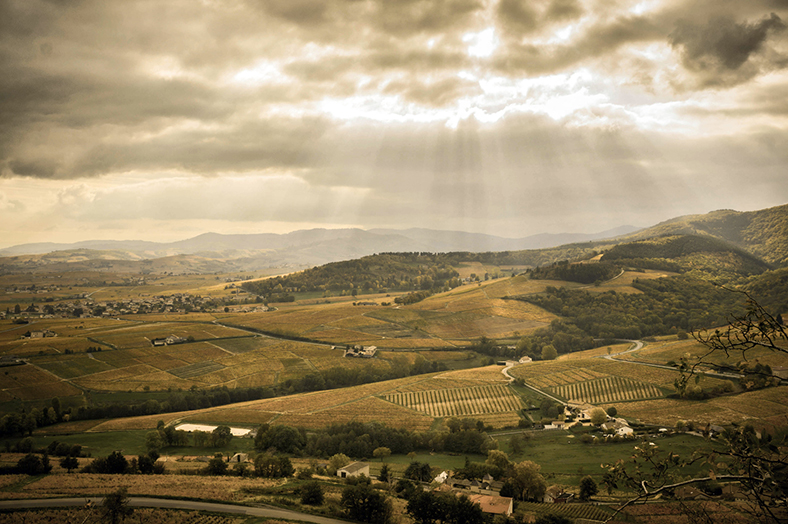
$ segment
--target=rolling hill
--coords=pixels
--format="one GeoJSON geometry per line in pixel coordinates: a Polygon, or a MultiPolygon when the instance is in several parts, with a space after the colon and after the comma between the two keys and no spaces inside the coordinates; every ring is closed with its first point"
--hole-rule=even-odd
{"type": "Polygon", "coordinates": [[[669,235],[704,235],[721,239],[745,250],[769,263],[782,266],[788,264],[788,204],[750,212],[741,212],[730,210],[721,210],[701,215],[690,215],[675,218],[626,236],[622,240],[627,241],[638,240],[669,235]]]}

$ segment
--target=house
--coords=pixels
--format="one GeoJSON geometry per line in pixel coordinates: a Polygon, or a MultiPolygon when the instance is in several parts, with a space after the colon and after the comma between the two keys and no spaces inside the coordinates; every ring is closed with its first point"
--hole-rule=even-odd
{"type": "Polygon", "coordinates": [[[737,484],[727,484],[722,487],[722,497],[724,500],[745,501],[750,499],[751,495],[740,484],[736,483],[737,484]]]}
{"type": "Polygon", "coordinates": [[[337,476],[341,478],[358,477],[363,475],[369,477],[369,464],[364,462],[354,462],[344,467],[337,470],[337,476]]]}
{"type": "Polygon", "coordinates": [[[53,337],[57,336],[56,333],[45,329],[46,330],[35,331],[31,331],[30,334],[30,338],[42,338],[53,337]]]}
{"type": "Polygon", "coordinates": [[[622,426],[624,427],[621,427],[616,430],[616,434],[620,436],[629,436],[634,435],[634,431],[631,427],[627,426],[622,426]]]}
{"type": "Polygon", "coordinates": [[[343,356],[346,357],[371,358],[375,356],[377,350],[377,346],[363,346],[357,345],[345,350],[343,356]]]}
{"type": "Polygon", "coordinates": [[[688,486],[682,486],[674,490],[674,497],[678,500],[709,500],[709,496],[700,490],[692,486],[686,485],[688,486]]]}
{"type": "Polygon", "coordinates": [[[480,506],[483,512],[489,514],[510,516],[513,512],[513,499],[510,497],[504,497],[488,495],[469,495],[469,500],[473,503],[480,506]]]}
{"type": "Polygon", "coordinates": [[[442,471],[439,475],[435,477],[433,481],[442,484],[449,478],[449,473],[446,471],[442,471]]]}
{"type": "Polygon", "coordinates": [[[567,503],[572,499],[574,495],[570,493],[564,491],[562,487],[555,485],[548,488],[547,489],[543,498],[543,503],[567,503]]]}

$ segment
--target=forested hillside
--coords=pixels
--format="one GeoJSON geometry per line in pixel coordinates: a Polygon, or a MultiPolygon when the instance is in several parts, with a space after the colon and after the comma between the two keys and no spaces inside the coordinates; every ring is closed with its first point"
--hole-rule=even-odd
{"type": "Polygon", "coordinates": [[[619,244],[605,251],[602,261],[637,267],[682,272],[696,270],[715,277],[728,279],[740,276],[756,275],[768,270],[769,265],[752,254],[725,241],[713,237],[694,235],[669,235],[629,243],[619,244]]]}
{"type": "Polygon", "coordinates": [[[586,334],[596,338],[612,338],[637,339],[646,336],[664,335],[682,330],[687,330],[719,326],[727,322],[730,314],[740,311],[743,305],[741,296],[702,280],[683,275],[677,277],[634,281],[632,286],[642,292],[638,294],[609,292],[602,293],[551,287],[543,294],[524,296],[522,299],[570,320],[586,334]]]}
{"type": "Polygon", "coordinates": [[[386,292],[390,291],[437,290],[451,289],[460,285],[459,274],[445,262],[444,257],[427,253],[399,253],[374,255],[355,260],[331,263],[289,275],[247,283],[243,285],[246,290],[274,301],[289,293],[324,292],[335,294],[352,294],[386,292]]]}
{"type": "Polygon", "coordinates": [[[788,265],[788,204],[767,209],[749,212],[741,212],[730,210],[721,210],[702,215],[693,215],[675,218],[634,234],[627,238],[640,239],[658,236],[679,234],[710,235],[734,244],[772,264],[781,265],[788,265]]]}

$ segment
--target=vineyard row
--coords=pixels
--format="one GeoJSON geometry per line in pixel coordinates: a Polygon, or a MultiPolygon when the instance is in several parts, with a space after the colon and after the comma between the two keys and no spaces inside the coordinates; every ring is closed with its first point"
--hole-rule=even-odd
{"type": "Polygon", "coordinates": [[[598,404],[655,398],[660,398],[664,395],[657,387],[630,379],[616,376],[610,376],[602,379],[577,383],[550,388],[551,392],[566,399],[585,402],[592,404],[598,404]]]}
{"type": "Polygon", "coordinates": [[[464,416],[479,414],[509,412],[518,411],[522,406],[518,396],[513,394],[505,385],[492,385],[479,387],[394,393],[386,395],[385,399],[393,403],[437,417],[464,416]]]}

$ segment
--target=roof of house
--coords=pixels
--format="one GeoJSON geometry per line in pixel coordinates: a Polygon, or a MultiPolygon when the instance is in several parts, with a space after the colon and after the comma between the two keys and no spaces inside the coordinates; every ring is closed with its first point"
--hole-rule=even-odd
{"type": "Polygon", "coordinates": [[[565,493],[563,487],[557,485],[553,485],[553,486],[548,487],[545,492],[545,494],[550,496],[554,498],[558,497],[565,493]]]}
{"type": "Polygon", "coordinates": [[[369,464],[365,462],[353,462],[339,469],[338,471],[344,471],[348,473],[354,473],[360,471],[365,468],[369,468],[369,464]]]}
{"type": "Polygon", "coordinates": [[[504,497],[487,495],[472,495],[468,498],[475,504],[478,504],[484,513],[499,514],[508,514],[512,505],[512,498],[508,497],[504,497]]]}

